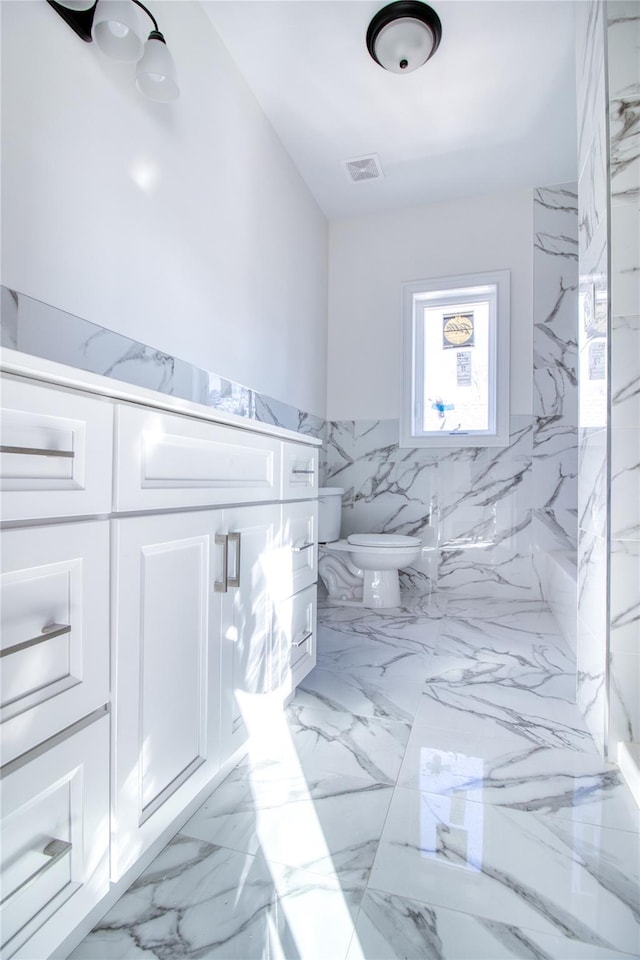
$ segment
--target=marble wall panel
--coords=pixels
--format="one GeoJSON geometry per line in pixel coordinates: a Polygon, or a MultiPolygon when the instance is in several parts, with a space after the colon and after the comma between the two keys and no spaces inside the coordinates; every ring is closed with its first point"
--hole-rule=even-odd
{"type": "Polygon", "coordinates": [[[611,0],[607,6],[609,109],[611,277],[611,420],[610,431],[611,517],[610,568],[609,755],[616,760],[619,742],[640,741],[640,267],[640,4],[626,0],[611,0]]]}
{"type": "Polygon", "coordinates": [[[2,286],[0,325],[3,346],[131,384],[202,404],[235,415],[281,426],[324,439],[325,422],[322,418],[267,396],[212,372],[198,367],[14,291],[2,286]]]}
{"type": "Polygon", "coordinates": [[[606,109],[606,92],[604,46],[605,23],[604,18],[604,4],[596,0],[575,4],[576,58],[576,85],[579,171],[581,168],[594,136],[594,130],[606,109]]]}
{"type": "Polygon", "coordinates": [[[608,485],[608,431],[601,428],[586,428],[579,431],[579,496],[578,503],[579,525],[581,530],[590,532],[601,537],[607,537],[608,485]]]}
{"type": "Polygon", "coordinates": [[[592,736],[599,750],[604,753],[607,741],[608,717],[608,672],[606,639],[608,628],[608,599],[607,594],[608,540],[590,531],[580,530],[578,546],[578,630],[576,650],[577,670],[577,701],[592,736]]]}
{"type": "Polygon", "coordinates": [[[534,564],[541,595],[548,600],[541,585],[545,583],[544,554],[551,551],[563,551],[575,556],[577,537],[577,442],[578,390],[577,317],[578,295],[578,206],[577,183],[537,189],[534,193],[533,376],[533,409],[534,417],[532,475],[532,536],[534,548],[534,564]]]}
{"type": "Polygon", "coordinates": [[[418,536],[427,544],[438,548],[401,575],[404,587],[419,592],[431,590],[437,573],[438,587],[474,595],[519,595],[531,589],[531,454],[533,438],[532,417],[513,417],[510,426],[510,445],[504,448],[408,449],[398,446],[399,424],[397,420],[332,422],[328,425],[326,485],[344,487],[342,534],[373,531],[418,536]]]}
{"type": "Polygon", "coordinates": [[[611,422],[614,427],[637,427],[640,421],[640,315],[634,316],[612,316],[611,364],[613,376],[611,394],[611,422]]]}
{"type": "MultiPolygon", "coordinates": [[[[610,552],[611,576],[610,611],[610,644],[612,653],[634,654],[640,658],[640,540],[612,540],[610,552]]],[[[640,661],[635,672],[636,677],[640,682],[640,661]]]]}
{"type": "Polygon", "coordinates": [[[604,754],[607,748],[608,696],[607,690],[608,682],[606,673],[602,668],[602,658],[600,650],[601,635],[591,631],[589,626],[579,615],[576,655],[578,665],[576,689],[576,701],[595,744],[600,753],[604,754]]]}
{"type": "Polygon", "coordinates": [[[578,363],[579,391],[578,426],[578,573],[577,700],[596,744],[602,752],[606,751],[608,716],[608,504],[609,500],[608,421],[609,314],[608,297],[608,161],[605,5],[597,0],[575,5],[579,165],[578,198],[579,281],[578,363]]]}

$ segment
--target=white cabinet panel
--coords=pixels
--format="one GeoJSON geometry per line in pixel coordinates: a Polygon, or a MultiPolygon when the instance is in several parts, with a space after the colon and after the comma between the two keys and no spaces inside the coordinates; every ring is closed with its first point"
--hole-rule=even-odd
{"type": "Polygon", "coordinates": [[[111,506],[113,408],[110,402],[70,391],[57,390],[40,384],[6,378],[2,383],[2,409],[0,413],[0,487],[2,491],[2,520],[9,521],[109,513],[111,506]]]}
{"type": "Polygon", "coordinates": [[[316,642],[316,587],[313,585],[278,604],[276,610],[276,618],[274,642],[274,656],[277,662],[284,699],[289,695],[316,664],[317,651],[316,642]]]}
{"type": "Polygon", "coordinates": [[[228,590],[222,595],[222,637],[221,738],[222,760],[227,759],[246,741],[255,718],[255,706],[261,696],[278,688],[272,654],[273,618],[273,588],[280,574],[278,554],[280,515],[280,505],[257,505],[225,510],[224,525],[229,537],[229,575],[228,590]]]}
{"type": "Polygon", "coordinates": [[[318,538],[317,534],[318,512],[318,500],[284,503],[282,510],[282,528],[281,532],[283,572],[274,594],[277,598],[289,596],[317,582],[318,538]]]}
{"type": "Polygon", "coordinates": [[[293,442],[284,441],[282,445],[283,450],[282,487],[282,500],[314,498],[318,496],[318,448],[293,442]]]}
{"type": "Polygon", "coordinates": [[[105,703],[109,697],[109,525],[107,520],[5,530],[2,535],[0,634],[2,753],[4,763],[8,762],[105,703]]]}
{"type": "Polygon", "coordinates": [[[115,653],[115,733],[113,747],[115,759],[115,874],[120,875],[211,777],[219,765],[219,600],[212,584],[220,575],[220,548],[214,544],[220,512],[208,511],[125,519],[114,522],[114,542],[116,554],[115,653]]]}
{"type": "Polygon", "coordinates": [[[149,409],[119,406],[117,410],[117,471],[115,501],[117,510],[160,509],[165,508],[276,500],[280,493],[281,442],[274,438],[235,428],[157,412],[149,409]]]}
{"type": "Polygon", "coordinates": [[[3,897],[1,920],[3,959],[14,955],[29,958],[47,956],[74,928],[79,919],[93,907],[108,890],[109,864],[109,717],[104,713],[99,719],[62,740],[43,753],[25,757],[25,762],[4,768],[1,786],[2,816],[1,870],[3,897]]]}

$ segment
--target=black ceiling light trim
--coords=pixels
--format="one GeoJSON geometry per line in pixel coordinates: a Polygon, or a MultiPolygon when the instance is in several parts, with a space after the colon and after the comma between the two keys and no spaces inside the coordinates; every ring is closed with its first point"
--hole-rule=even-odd
{"type": "Polygon", "coordinates": [[[95,11],[96,4],[84,10],[76,10],[65,6],[52,0],[46,0],[49,4],[65,21],[84,42],[92,42],[92,36],[91,32],[95,11]]]}
{"type": "Polygon", "coordinates": [[[367,49],[372,58],[383,68],[397,73],[410,72],[428,61],[437,50],[442,36],[442,26],[439,17],[431,7],[419,0],[396,0],[378,11],[369,24],[366,37],[367,49]],[[380,42],[382,33],[392,24],[401,24],[408,43],[405,50],[404,40],[400,37],[398,43],[393,43],[393,52],[390,57],[388,50],[382,52],[380,42]],[[414,38],[422,48],[422,52],[417,52],[414,38]]]}

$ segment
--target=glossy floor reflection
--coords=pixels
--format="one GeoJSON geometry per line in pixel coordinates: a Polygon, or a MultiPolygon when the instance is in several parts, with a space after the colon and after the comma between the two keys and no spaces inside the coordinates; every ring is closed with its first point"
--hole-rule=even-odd
{"type": "Polygon", "coordinates": [[[259,716],[248,757],[237,767],[76,951],[73,960],[110,960],[114,958],[227,958],[237,960],[469,960],[626,958],[640,956],[639,813],[615,768],[600,761],[574,702],[575,668],[551,615],[539,603],[452,600],[415,601],[400,610],[375,612],[326,607],[320,610],[318,667],[306,680],[284,718],[259,716]]]}

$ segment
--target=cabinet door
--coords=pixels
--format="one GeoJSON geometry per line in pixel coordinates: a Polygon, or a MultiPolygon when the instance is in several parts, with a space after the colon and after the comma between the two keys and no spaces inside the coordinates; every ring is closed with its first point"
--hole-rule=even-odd
{"type": "Polygon", "coordinates": [[[114,818],[115,874],[118,878],[210,779],[219,767],[219,594],[215,593],[216,564],[222,566],[214,536],[223,514],[215,511],[122,519],[113,523],[116,558],[115,641],[115,777],[114,818]]]}
{"type": "Polygon", "coordinates": [[[79,919],[88,913],[109,890],[109,717],[104,713],[83,729],[76,724],[76,730],[43,751],[35,750],[17,762],[4,767],[1,788],[2,813],[1,858],[2,899],[0,926],[2,933],[2,957],[48,957],[74,929],[79,919]]]}
{"type": "Polygon", "coordinates": [[[222,684],[221,747],[223,761],[231,756],[251,735],[253,725],[260,723],[264,695],[274,691],[277,685],[272,654],[273,620],[274,616],[273,599],[279,579],[283,574],[282,552],[279,548],[280,505],[259,505],[225,510],[225,530],[229,538],[228,549],[227,591],[222,596],[222,684]]]}

